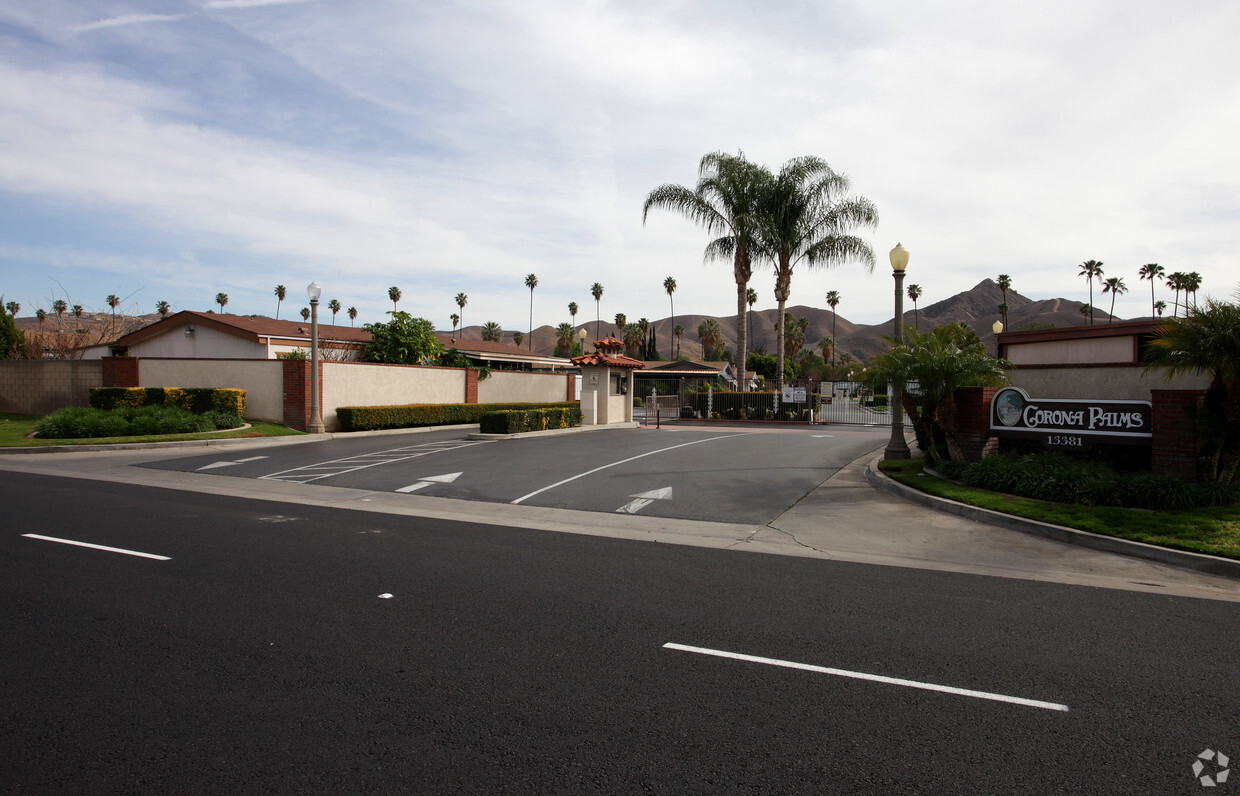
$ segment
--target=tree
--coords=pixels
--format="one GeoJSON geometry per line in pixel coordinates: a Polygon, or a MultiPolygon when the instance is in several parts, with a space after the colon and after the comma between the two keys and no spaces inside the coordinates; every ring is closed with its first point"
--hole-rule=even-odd
{"type": "Polygon", "coordinates": [[[519,347],[523,341],[525,336],[523,332],[519,331],[515,331],[513,334],[513,345],[519,347]]]}
{"type": "Polygon", "coordinates": [[[304,321],[309,321],[311,314],[311,310],[307,307],[303,307],[300,311],[301,316],[304,321]]]}
{"type": "Polygon", "coordinates": [[[342,305],[337,299],[332,299],[327,303],[328,308],[332,313],[332,325],[335,325],[335,318],[337,314],[341,309],[342,305]]]}
{"type": "Polygon", "coordinates": [[[452,332],[452,337],[455,338],[456,330],[458,324],[460,320],[460,316],[456,313],[452,313],[450,316],[450,321],[451,319],[453,329],[452,332]]]}
{"type": "Polygon", "coordinates": [[[15,358],[19,348],[24,344],[24,335],[16,326],[15,317],[20,305],[11,301],[4,305],[9,313],[0,313],[0,359],[15,358]]]}
{"type": "Polygon", "coordinates": [[[594,282],[590,289],[592,295],[596,303],[596,325],[595,338],[600,340],[600,320],[601,298],[604,292],[604,289],[600,282],[594,282]]]}
{"type": "Polygon", "coordinates": [[[804,318],[795,319],[790,313],[785,313],[784,320],[784,353],[786,358],[794,358],[804,345],[805,333],[808,327],[808,319],[804,318]]]}
{"type": "Polygon", "coordinates": [[[168,302],[164,300],[156,301],[156,310],[161,317],[162,318],[167,316],[170,311],[170,306],[168,302]]]}
{"type": "Polygon", "coordinates": [[[681,348],[681,339],[685,331],[683,325],[677,324],[674,328],[673,333],[675,337],[675,355],[671,358],[675,359],[679,357],[681,348]]]}
{"type": "Polygon", "coordinates": [[[775,293],[777,301],[777,391],[782,385],[785,328],[783,322],[794,267],[803,261],[810,267],[831,267],[855,260],[872,271],[875,257],[869,244],[851,232],[858,227],[876,229],[878,218],[876,206],[867,198],[849,196],[850,181],[818,157],[806,156],[792,159],[785,164],[763,195],[758,228],[760,250],[774,265],[776,278],[775,293]]]}
{"type": "Polygon", "coordinates": [[[746,324],[747,338],[751,347],[752,345],[752,309],[758,300],[759,296],[756,290],[752,288],[746,288],[747,317],[746,324]]]}
{"type": "Polygon", "coordinates": [[[1079,275],[1086,277],[1089,287],[1089,306],[1090,310],[1088,315],[1090,326],[1094,322],[1093,312],[1092,297],[1093,281],[1096,277],[1100,282],[1103,276],[1103,262],[1094,260],[1087,260],[1079,266],[1079,275]]]}
{"type": "Polygon", "coordinates": [[[115,312],[117,307],[120,303],[121,299],[114,294],[109,294],[106,299],[106,302],[111,309],[113,321],[115,320],[115,312]]]}
{"type": "Polygon", "coordinates": [[[1204,304],[1186,308],[1186,317],[1162,323],[1156,327],[1146,355],[1148,370],[1163,369],[1169,378],[1185,373],[1208,374],[1211,378],[1198,428],[1198,437],[1204,444],[1204,463],[1200,476],[1225,488],[1236,485],[1240,461],[1240,306],[1208,298],[1204,304]]]}
{"type": "Polygon", "coordinates": [[[1156,263],[1148,263],[1140,267],[1139,272],[1139,279],[1143,280],[1148,279],[1151,283],[1151,299],[1152,315],[1156,314],[1161,315],[1156,306],[1154,290],[1156,281],[1164,275],[1165,271],[1163,267],[1156,263]]]}
{"type": "Polygon", "coordinates": [[[281,305],[287,294],[286,287],[281,284],[275,285],[274,294],[277,298],[277,308],[276,319],[278,319],[281,305]]]}
{"type": "Polygon", "coordinates": [[[388,298],[393,302],[394,308],[394,313],[397,309],[397,305],[402,295],[400,288],[396,286],[391,286],[388,290],[388,298]]]}
{"type": "Polygon", "coordinates": [[[1202,275],[1196,271],[1185,274],[1184,288],[1186,292],[1185,301],[1186,310],[1188,305],[1188,294],[1192,295],[1194,307],[1196,304],[1196,294],[1202,283],[1202,275]]]}
{"type": "MultiPolygon", "coordinates": [[[[772,177],[767,170],[747,160],[742,153],[735,155],[715,152],[704,155],[699,164],[699,178],[694,189],[674,184],[665,184],[655,189],[647,196],[643,210],[643,224],[651,208],[656,207],[677,212],[704,228],[709,234],[718,236],[707,245],[704,255],[705,261],[732,259],[733,275],[737,288],[737,371],[744,373],[747,343],[747,330],[744,322],[748,283],[752,276],[752,253],[756,247],[757,215],[765,188],[772,177]]],[[[748,386],[742,378],[740,389],[747,392],[748,386]]]]}
{"type": "Polygon", "coordinates": [[[35,315],[41,329],[47,315],[46,311],[41,308],[36,310],[35,315]]]}
{"type": "Polygon", "coordinates": [[[14,301],[10,301],[5,304],[5,308],[8,310],[9,314],[15,318],[20,310],[21,306],[18,302],[14,301]]]}
{"type": "Polygon", "coordinates": [[[570,313],[571,323],[575,328],[575,317],[579,309],[578,305],[574,300],[573,302],[569,302],[568,307],[570,313]]]}
{"type": "MultiPolygon", "coordinates": [[[[663,283],[663,287],[669,298],[669,305],[671,309],[671,323],[675,326],[675,319],[673,294],[677,288],[676,280],[671,276],[667,276],[663,283]]],[[[675,354],[673,349],[669,348],[669,359],[675,359],[675,354]]]]}
{"type": "Polygon", "coordinates": [[[72,308],[72,313],[76,319],[80,320],[84,312],[83,306],[79,304],[74,304],[72,308]]]}
{"type": "Polygon", "coordinates": [[[444,348],[435,335],[433,325],[427,319],[411,317],[407,312],[390,311],[390,322],[365,324],[363,328],[371,333],[372,339],[363,357],[368,361],[392,364],[423,364],[435,361],[443,352],[444,348]]]}
{"type": "Polygon", "coordinates": [[[462,337],[463,335],[463,309],[467,302],[468,298],[467,294],[460,292],[455,297],[454,301],[458,306],[460,311],[462,330],[462,337]]]}
{"type": "Polygon", "coordinates": [[[1007,302],[1003,302],[998,305],[997,310],[1003,321],[1004,328],[1007,328],[1007,316],[1009,309],[1007,302]]]}
{"type": "MultiPolygon", "coordinates": [[[[832,290],[827,292],[826,297],[826,301],[832,312],[832,336],[833,342],[836,338],[836,323],[837,317],[836,308],[841,301],[841,297],[838,291],[832,290]]],[[[835,351],[833,346],[831,363],[834,368],[835,362],[835,351]]]]}
{"type": "Polygon", "coordinates": [[[351,322],[352,327],[357,316],[358,312],[356,308],[351,306],[347,310],[346,312],[351,322]]]}
{"type": "Polygon", "coordinates": [[[221,292],[216,295],[215,299],[215,303],[219,304],[222,313],[229,300],[229,298],[227,294],[221,292]]]}
{"type": "Polygon", "coordinates": [[[1112,301],[1108,319],[1108,324],[1113,321],[1113,315],[1115,300],[1118,295],[1123,294],[1127,292],[1127,288],[1122,278],[1118,277],[1109,277],[1102,284],[1102,292],[1104,295],[1109,292],[1112,294],[1112,301]]]}
{"type": "Polygon", "coordinates": [[[556,337],[557,343],[554,355],[561,357],[570,355],[572,350],[574,331],[573,325],[567,322],[563,322],[558,325],[556,329],[556,337]]]}
{"type": "Polygon", "coordinates": [[[644,337],[644,333],[639,323],[628,323],[623,330],[623,341],[625,345],[626,354],[634,357],[639,356],[644,337]]]}
{"type": "MultiPolygon", "coordinates": [[[[915,321],[915,330],[919,330],[919,323],[917,302],[923,293],[922,288],[917,284],[910,284],[907,288],[907,294],[909,298],[914,303],[915,321]]],[[[1000,306],[1006,307],[1006,303],[1000,306]]],[[[1005,317],[1005,326],[1006,324],[1006,315],[1005,317]]]]}
{"type": "Polygon", "coordinates": [[[919,383],[919,391],[903,391],[901,403],[913,423],[919,447],[936,465],[943,460],[934,442],[933,425],[937,423],[946,442],[951,461],[962,464],[966,461],[958,438],[954,392],[960,387],[980,385],[995,386],[1007,383],[1008,378],[1003,368],[1006,362],[987,356],[985,345],[971,329],[959,322],[938,327],[924,335],[915,330],[903,332],[908,339],[876,357],[865,376],[866,383],[875,388],[891,383],[919,383]]]}
{"type": "Polygon", "coordinates": [[[1080,307],[1080,313],[1083,317],[1090,318],[1092,317],[1092,307],[1087,304],[1082,304],[1080,307]]]}
{"type": "Polygon", "coordinates": [[[482,331],[482,340],[490,342],[501,342],[503,333],[502,329],[498,323],[493,321],[489,321],[484,324],[482,331]]]}
{"type": "Polygon", "coordinates": [[[718,349],[722,346],[723,335],[717,321],[713,318],[707,318],[700,323],[696,330],[702,345],[704,360],[716,360],[720,357],[718,349]]]}
{"type": "MultiPolygon", "coordinates": [[[[1011,277],[1006,274],[999,274],[997,280],[997,285],[1001,291],[1003,303],[1007,303],[1007,292],[1011,287],[1011,277]]],[[[1004,324],[1007,325],[1007,319],[1004,317],[1004,324]]]]}
{"type": "Polygon", "coordinates": [[[1166,304],[1164,300],[1159,300],[1153,303],[1153,307],[1157,317],[1161,318],[1166,308],[1166,304]]]}
{"type": "Polygon", "coordinates": [[[817,346],[821,353],[823,360],[825,361],[834,359],[834,339],[829,336],[825,336],[819,340],[817,346]]]}
{"type": "Polygon", "coordinates": [[[62,299],[58,299],[53,302],[53,311],[57,314],[58,324],[64,313],[69,309],[66,301],[62,299]]]}
{"type": "Polygon", "coordinates": [[[617,330],[617,334],[623,337],[624,331],[627,327],[627,317],[625,313],[615,313],[614,320],[617,330]]]}
{"type": "Polygon", "coordinates": [[[532,314],[534,290],[538,283],[538,279],[534,273],[529,273],[524,281],[525,286],[530,290],[530,341],[529,350],[532,351],[532,344],[533,338],[532,333],[533,329],[532,324],[532,314]]]}

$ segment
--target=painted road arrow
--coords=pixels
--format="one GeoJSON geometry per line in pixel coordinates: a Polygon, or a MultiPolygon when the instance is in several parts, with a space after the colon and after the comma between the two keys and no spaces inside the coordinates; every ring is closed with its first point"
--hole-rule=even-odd
{"type": "Polygon", "coordinates": [[[668,500],[672,499],[673,490],[671,486],[663,488],[632,495],[633,500],[616,510],[617,513],[623,513],[634,514],[647,506],[656,500],[668,500]]]}
{"type": "Polygon", "coordinates": [[[267,456],[257,456],[231,461],[218,461],[198,468],[199,471],[236,465],[267,458],[267,456]]]}
{"type": "Polygon", "coordinates": [[[453,482],[464,473],[461,472],[425,477],[421,480],[411,485],[396,489],[395,491],[403,493],[410,493],[435,484],[444,484],[453,482]]]}

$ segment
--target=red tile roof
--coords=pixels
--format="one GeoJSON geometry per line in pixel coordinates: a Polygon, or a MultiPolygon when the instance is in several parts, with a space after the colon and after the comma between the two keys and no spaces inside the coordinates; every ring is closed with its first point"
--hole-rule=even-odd
{"type": "Polygon", "coordinates": [[[581,356],[572,358],[572,364],[580,366],[590,366],[605,365],[614,367],[640,369],[644,367],[644,363],[622,354],[609,354],[604,351],[597,351],[581,356]]]}

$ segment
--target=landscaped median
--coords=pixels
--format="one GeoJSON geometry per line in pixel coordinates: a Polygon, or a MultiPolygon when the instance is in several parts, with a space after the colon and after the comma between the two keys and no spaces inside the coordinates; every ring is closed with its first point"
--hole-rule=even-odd
{"type": "Polygon", "coordinates": [[[251,420],[247,427],[223,431],[176,434],[156,434],[125,436],[71,438],[29,438],[42,418],[38,416],[0,413],[0,448],[16,449],[73,446],[136,444],[159,442],[176,442],[300,435],[304,434],[277,424],[251,420]]]}
{"type": "Polygon", "coordinates": [[[507,404],[424,404],[389,406],[355,407],[340,407],[335,411],[343,431],[357,431],[481,423],[484,416],[499,412],[512,411],[520,412],[541,411],[577,411],[576,425],[580,425],[580,405],[576,401],[546,404],[513,403],[507,404]]]}
{"type": "Polygon", "coordinates": [[[931,496],[1015,517],[1083,531],[1104,536],[1211,556],[1240,560],[1240,506],[1218,506],[1172,511],[1160,511],[1119,507],[1058,503],[1019,497],[960,484],[925,470],[923,459],[907,460],[883,460],[878,464],[881,472],[897,482],[931,496]]]}

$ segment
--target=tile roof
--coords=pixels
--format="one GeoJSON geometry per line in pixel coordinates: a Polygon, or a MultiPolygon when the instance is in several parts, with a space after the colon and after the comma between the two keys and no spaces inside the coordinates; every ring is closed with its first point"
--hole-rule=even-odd
{"type": "MultiPolygon", "coordinates": [[[[307,321],[278,320],[260,316],[255,317],[184,310],[141,328],[114,341],[111,345],[130,345],[159,336],[180,328],[188,322],[203,325],[258,342],[261,338],[310,339],[312,325],[307,321]]],[[[370,332],[360,328],[340,326],[319,322],[319,338],[323,341],[368,344],[372,338],[370,332]]]]}
{"type": "Polygon", "coordinates": [[[597,351],[592,353],[572,358],[572,363],[579,366],[588,366],[605,365],[616,367],[638,369],[645,367],[644,363],[622,354],[609,354],[604,351],[597,351]]]}

